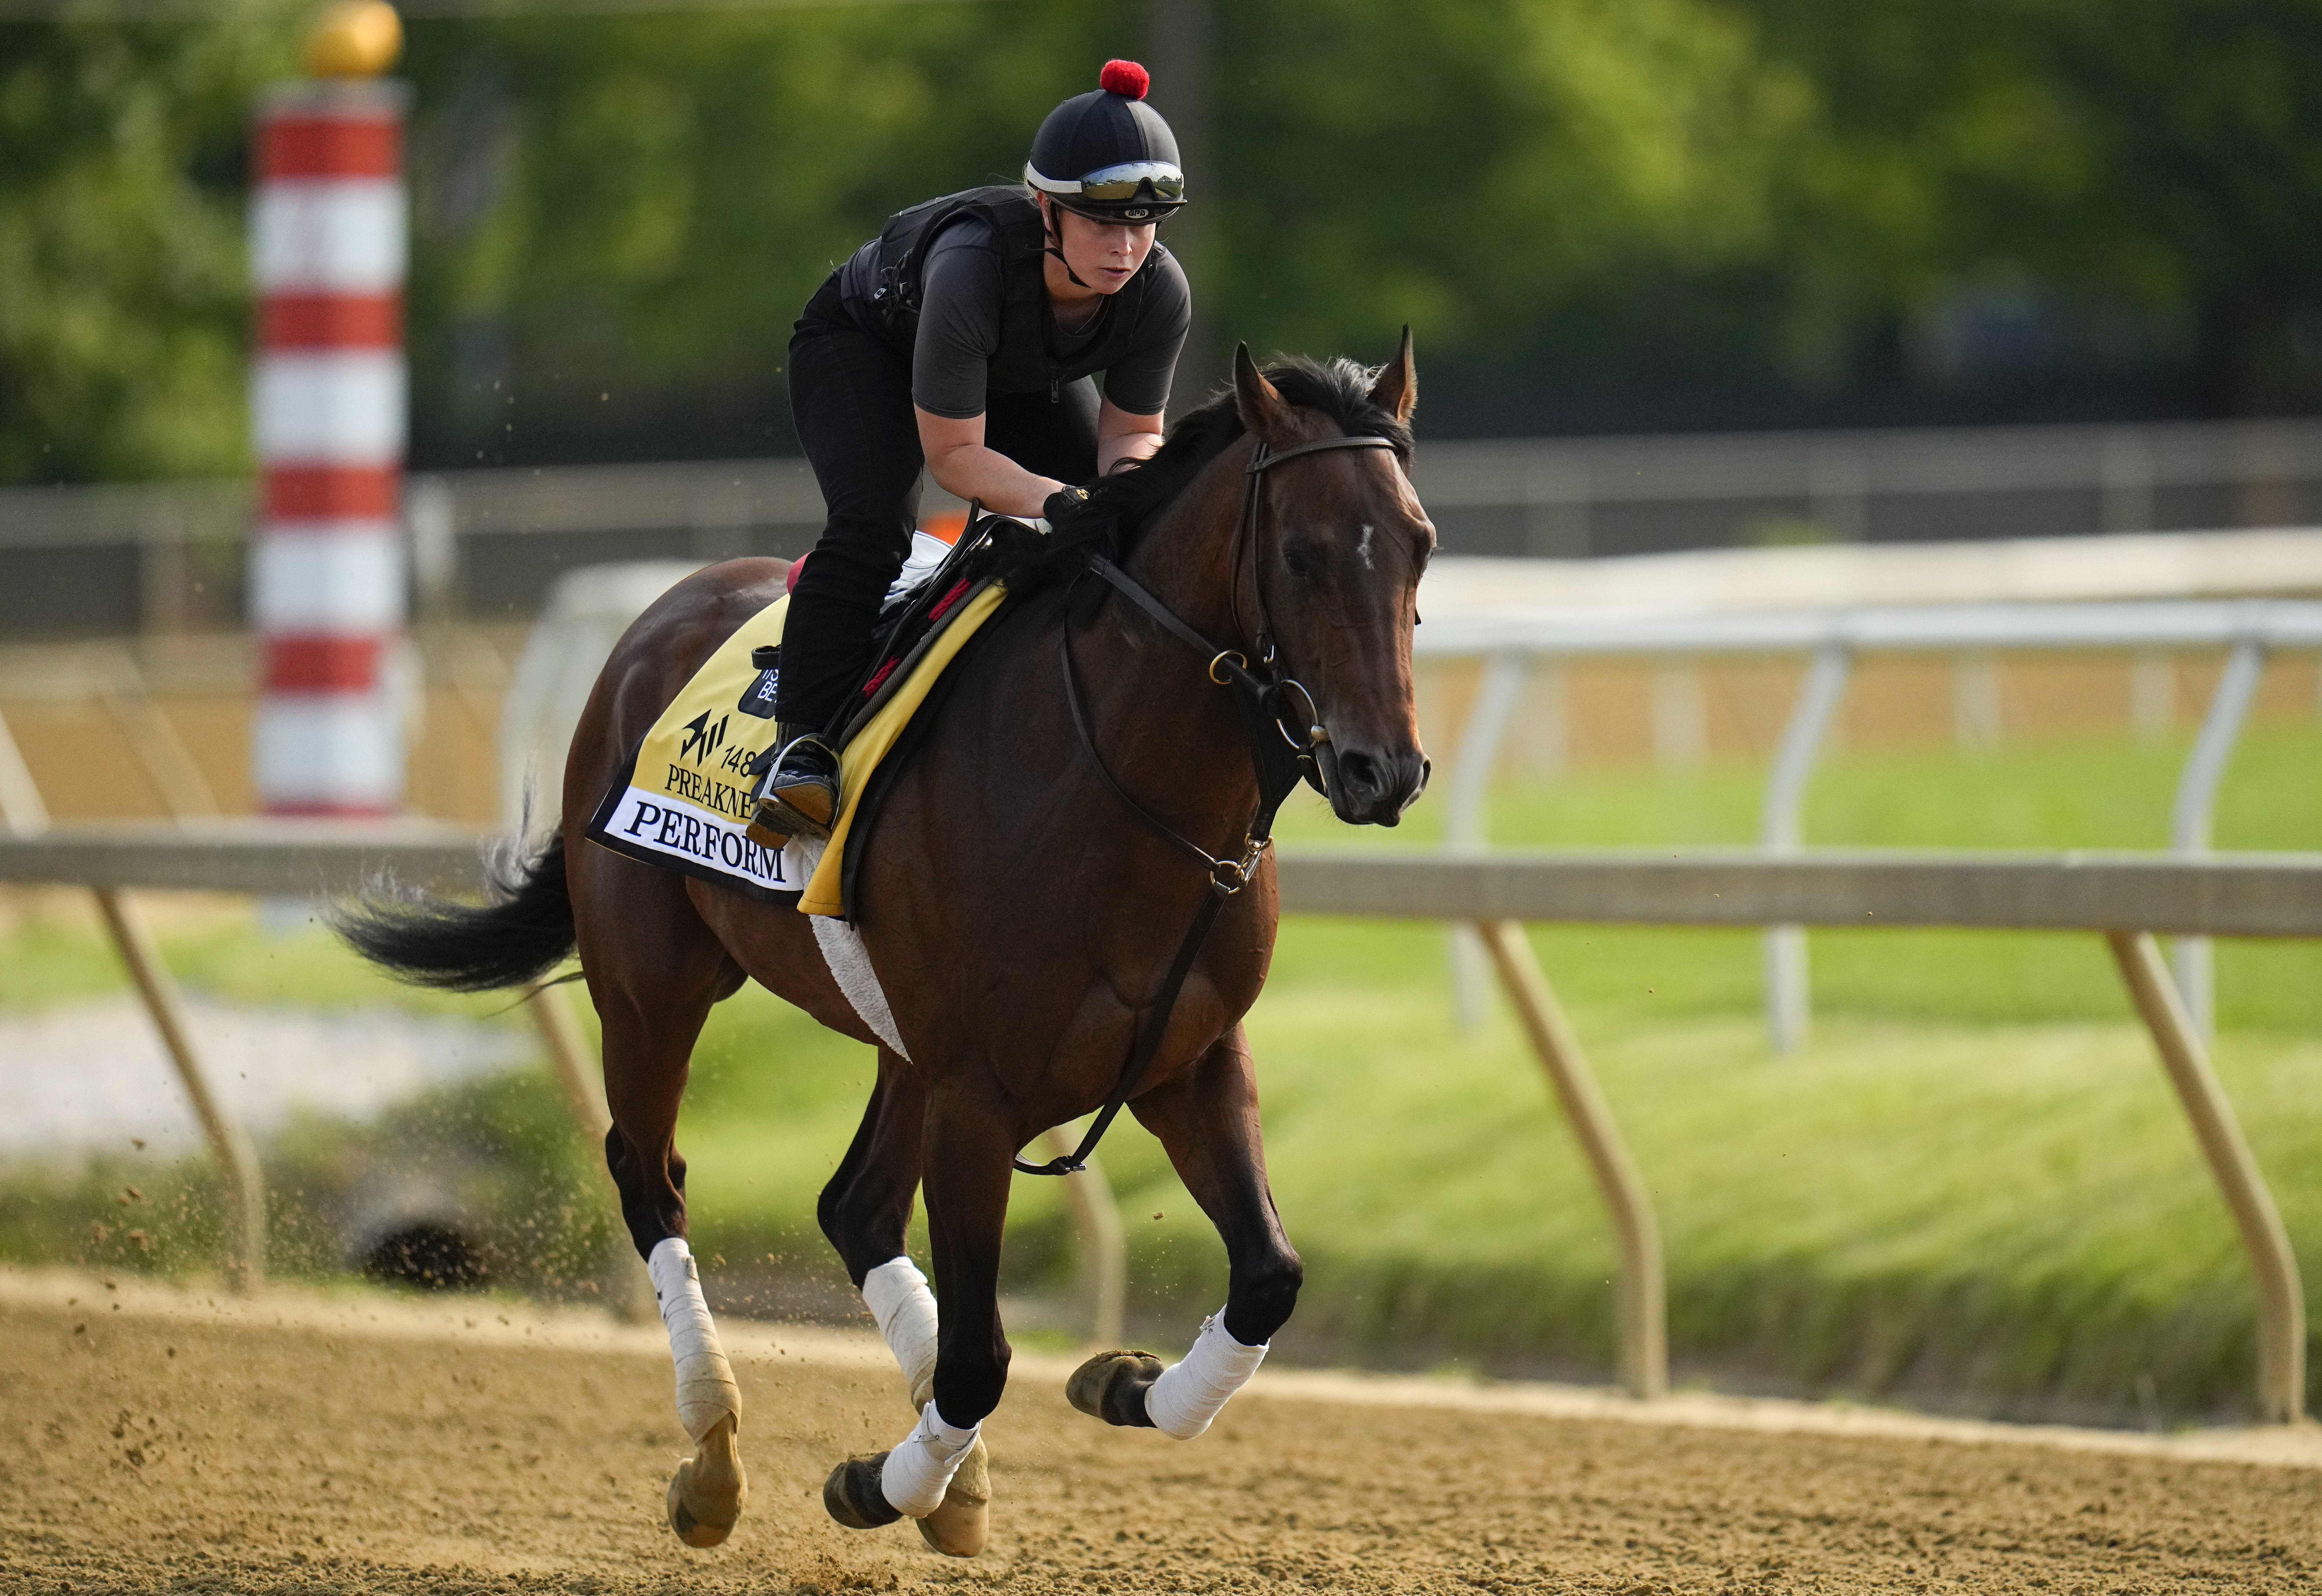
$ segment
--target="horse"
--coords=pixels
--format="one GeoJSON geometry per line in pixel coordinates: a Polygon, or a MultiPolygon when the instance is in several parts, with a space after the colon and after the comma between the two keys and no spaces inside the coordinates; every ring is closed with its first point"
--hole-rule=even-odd
{"type": "Polygon", "coordinates": [[[1148,462],[1099,482],[1074,525],[1102,529],[1113,560],[1063,550],[991,619],[875,819],[849,910],[889,1004],[899,1048],[878,1038],[836,982],[806,915],[585,844],[580,829],[651,725],[718,644],[783,592],[787,562],[754,556],[712,565],[672,587],[620,638],[595,684],[569,749],[560,830],[538,851],[500,863],[486,904],[377,895],[342,913],[337,928],[361,953],[407,980],[476,991],[539,980],[575,952],[602,1026],[608,1161],[629,1236],[648,1264],[672,1343],[680,1418],[694,1445],[666,1494],[671,1527],[690,1546],[717,1546],[735,1528],[746,1501],[736,1390],[687,1247],[686,1165],[672,1139],[692,1048],[712,1005],[754,978],[832,1030],[877,1048],[877,1075],[858,1131],[818,1203],[818,1220],[896,1355],[919,1423],[890,1452],[838,1463],[823,1492],[832,1517],[860,1529],[911,1517],[936,1551],[970,1556],[984,1543],[990,1491],[980,1425],[1001,1399],[1010,1356],[995,1296],[1014,1160],[1035,1138],[1124,1096],[1219,1233],[1230,1261],[1228,1298],[1177,1365],[1134,1350],[1092,1357],[1067,1387],[1074,1406],[1109,1423],[1194,1437],[1248,1378],[1294,1306],[1303,1275],[1267,1184],[1251,1051],[1242,1023],[1265,981],[1278,921],[1267,778],[1295,743],[1341,821],[1393,826],[1426,785],[1410,667],[1418,584],[1436,537],[1407,477],[1416,381],[1409,328],[1384,367],[1288,359],[1261,370],[1239,349],[1231,385],[1180,419],[1148,462]],[[906,1225],[924,1190],[935,1291],[905,1253],[906,1225]],[[1220,682],[1266,688],[1274,725],[1220,682]],[[1208,905],[1209,935],[1179,934],[1208,905]]]}

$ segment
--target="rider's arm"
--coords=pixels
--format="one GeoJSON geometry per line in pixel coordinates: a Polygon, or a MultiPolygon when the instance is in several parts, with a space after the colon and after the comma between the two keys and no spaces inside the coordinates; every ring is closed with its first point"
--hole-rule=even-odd
{"type": "Polygon", "coordinates": [[[961,500],[980,500],[986,509],[1004,515],[1038,517],[1047,498],[1065,485],[1060,481],[1033,473],[984,445],[985,418],[983,414],[956,418],[939,416],[915,406],[919,439],[929,473],[939,486],[961,500]]]}
{"type": "Polygon", "coordinates": [[[914,349],[912,387],[918,434],[929,473],[940,487],[964,500],[980,500],[987,509],[1006,515],[1038,516],[1046,499],[1063,484],[1030,472],[985,445],[988,363],[999,345],[1001,279],[988,229],[969,221],[947,228],[930,247],[924,272],[924,302],[914,349]]]}
{"type": "Polygon", "coordinates": [[[1128,353],[1106,374],[1098,425],[1099,473],[1111,474],[1118,466],[1147,459],[1161,445],[1165,426],[1164,412],[1191,321],[1191,295],[1175,257],[1164,252],[1153,265],[1151,282],[1141,305],[1135,340],[1128,353]]]}
{"type": "Polygon", "coordinates": [[[1109,475],[1124,464],[1134,464],[1150,457],[1159,447],[1164,438],[1165,417],[1163,414],[1139,415],[1120,408],[1108,398],[1102,404],[1099,411],[1097,459],[1100,475],[1109,475]]]}

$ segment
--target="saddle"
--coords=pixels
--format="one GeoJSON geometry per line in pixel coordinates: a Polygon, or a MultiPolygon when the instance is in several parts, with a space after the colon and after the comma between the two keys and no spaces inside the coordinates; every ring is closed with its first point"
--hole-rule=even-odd
{"type": "Polygon", "coordinates": [[[963,606],[1038,543],[1040,528],[1018,518],[983,513],[973,506],[965,527],[932,570],[912,582],[910,568],[889,596],[873,628],[872,663],[824,736],[842,757],[890,702],[892,692],[910,677],[913,667],[963,606]]]}
{"type": "Polygon", "coordinates": [[[648,730],[583,830],[589,840],[641,862],[699,877],[812,914],[846,917],[860,850],[846,847],[848,837],[861,834],[908,758],[961,660],[1010,594],[1004,579],[1017,557],[1038,547],[1038,528],[1008,518],[974,515],[955,544],[921,581],[892,594],[879,621],[873,662],[828,734],[841,755],[841,800],[827,844],[794,839],[776,848],[749,835],[754,780],[775,753],[773,710],[788,594],[746,619],[701,665],[648,730]]]}

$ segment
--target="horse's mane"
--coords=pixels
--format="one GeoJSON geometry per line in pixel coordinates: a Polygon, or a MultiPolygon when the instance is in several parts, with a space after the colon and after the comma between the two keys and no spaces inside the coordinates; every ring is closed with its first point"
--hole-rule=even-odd
{"type": "MultiPolygon", "coordinates": [[[[1138,468],[1101,480],[1092,487],[1089,501],[1055,529],[1046,564],[1052,569],[1074,563],[1092,548],[1121,557],[1152,520],[1189,485],[1201,470],[1246,432],[1231,385],[1227,383],[1172,426],[1162,447],[1138,468]]],[[[1409,426],[1370,399],[1370,391],[1378,373],[1341,356],[1322,362],[1303,357],[1285,357],[1265,368],[1265,375],[1291,406],[1321,412],[1348,435],[1383,436],[1393,442],[1398,460],[1407,464],[1413,446],[1409,426]]]]}

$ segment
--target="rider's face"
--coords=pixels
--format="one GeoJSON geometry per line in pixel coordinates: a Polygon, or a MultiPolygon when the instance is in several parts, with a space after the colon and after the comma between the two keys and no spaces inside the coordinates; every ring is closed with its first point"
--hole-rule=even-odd
{"type": "Polygon", "coordinates": [[[1156,224],[1130,225],[1102,223],[1056,206],[1051,211],[1061,228],[1061,246],[1066,263],[1081,281],[1102,294],[1112,294],[1127,284],[1145,262],[1155,240],[1156,224]]]}

